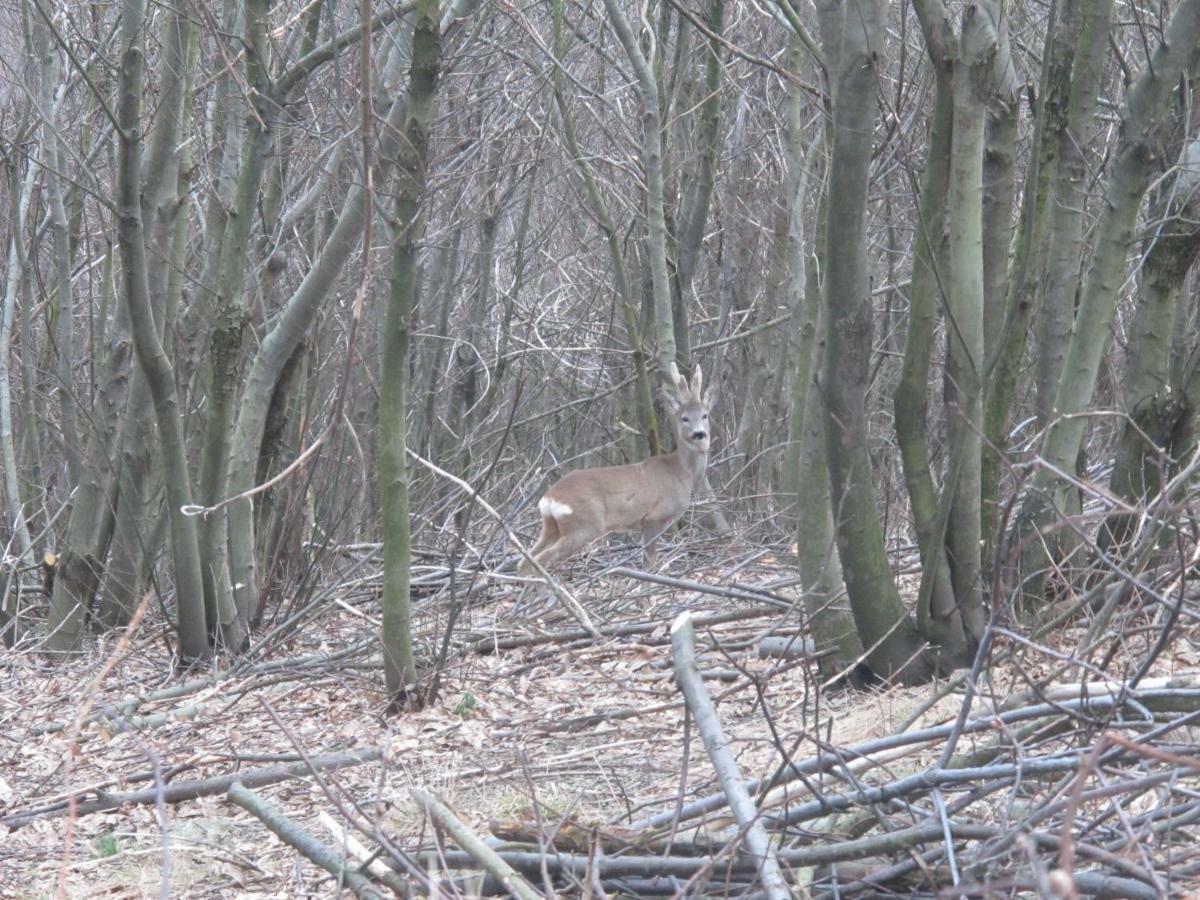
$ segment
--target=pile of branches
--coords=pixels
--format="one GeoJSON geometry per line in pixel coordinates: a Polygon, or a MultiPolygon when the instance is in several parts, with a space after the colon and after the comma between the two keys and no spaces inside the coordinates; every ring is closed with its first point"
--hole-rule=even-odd
{"type": "Polygon", "coordinates": [[[349,834],[339,833],[338,850],[325,846],[239,783],[229,796],[361,896],[377,896],[376,881],[408,893],[416,884],[445,897],[476,891],[528,898],[575,892],[585,896],[853,896],[890,892],[930,896],[951,887],[956,897],[1036,890],[1040,896],[1175,897],[1200,882],[1200,770],[1195,727],[1200,718],[1200,675],[1119,683],[1099,681],[1062,686],[973,715],[977,702],[970,673],[960,679],[965,696],[955,721],[843,747],[817,742],[817,754],[788,762],[766,780],[743,779],[696,662],[692,619],[686,613],[675,622],[671,642],[676,679],[722,790],[626,824],[592,825],[538,811],[525,821],[493,822],[488,838],[473,833],[444,803],[418,788],[412,794],[434,826],[434,841],[403,849],[386,840],[356,868],[345,861],[349,834]],[[486,876],[472,880],[463,873],[473,868],[486,876]]]}
{"type": "MultiPolygon", "coordinates": [[[[192,781],[154,776],[154,786],[9,813],[0,824],[15,829],[41,818],[225,795],[360,897],[507,895],[792,897],[993,895],[1032,891],[1047,897],[1090,896],[1148,898],[1188,895],[1200,885],[1200,677],[1181,642],[1195,633],[1197,598],[1186,589],[1191,567],[1145,568],[1139,580],[1114,576],[1081,597],[1073,612],[1090,612],[1070,653],[1039,643],[1039,635],[990,624],[973,669],[959,674],[940,695],[962,694],[953,722],[913,728],[923,709],[891,735],[843,746],[809,733],[782,735],[769,723],[780,763],[766,778],[748,779],[741,772],[698,663],[694,630],[713,621],[680,614],[671,630],[671,663],[688,715],[683,741],[699,736],[721,789],[705,797],[680,794],[653,815],[592,824],[536,806],[523,820],[492,821],[489,836],[476,833],[437,797],[415,787],[411,793],[432,826],[423,840],[400,841],[327,783],[327,773],[346,767],[387,762],[383,747],[324,754],[192,781]],[[313,835],[255,790],[298,776],[315,778],[341,817],[319,816],[333,837],[313,835]],[[1000,667],[1028,678],[1028,692],[997,698],[994,674],[1000,667]]],[[[109,725],[131,724],[134,707],[102,710],[109,725]]],[[[680,784],[688,783],[686,747],[680,784]]],[[[561,637],[587,638],[584,629],[561,637]]]]}

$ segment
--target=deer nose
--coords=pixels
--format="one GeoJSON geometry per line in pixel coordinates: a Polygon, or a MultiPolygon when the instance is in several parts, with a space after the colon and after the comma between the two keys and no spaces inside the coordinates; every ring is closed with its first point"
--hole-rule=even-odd
{"type": "Polygon", "coordinates": [[[703,430],[693,430],[692,438],[695,440],[703,440],[707,437],[707,433],[703,430]]]}

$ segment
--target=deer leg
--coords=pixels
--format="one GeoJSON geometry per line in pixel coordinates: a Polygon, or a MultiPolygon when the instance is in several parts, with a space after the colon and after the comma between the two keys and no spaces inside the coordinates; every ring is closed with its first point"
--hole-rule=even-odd
{"type": "Polygon", "coordinates": [[[587,531],[580,529],[567,530],[559,523],[559,538],[552,544],[543,549],[537,556],[537,560],[543,567],[548,568],[552,565],[571,556],[589,542],[590,538],[587,531]]]}
{"type": "Polygon", "coordinates": [[[657,557],[657,551],[656,542],[659,537],[670,525],[673,520],[669,519],[644,520],[642,530],[642,536],[644,560],[644,567],[648,570],[654,567],[657,557]]]}
{"type": "MultiPolygon", "coordinates": [[[[552,516],[543,516],[541,533],[536,544],[529,550],[529,555],[541,562],[541,555],[550,547],[560,539],[561,533],[557,522],[552,516]]],[[[536,571],[527,559],[523,558],[518,567],[518,574],[524,577],[535,575],[536,571]]]]}

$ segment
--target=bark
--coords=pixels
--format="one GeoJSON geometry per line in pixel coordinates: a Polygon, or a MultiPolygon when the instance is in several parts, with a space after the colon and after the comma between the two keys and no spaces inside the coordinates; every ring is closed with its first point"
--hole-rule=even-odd
{"type": "Polygon", "coordinates": [[[962,646],[961,619],[956,606],[952,578],[944,547],[944,529],[938,527],[938,491],[934,481],[929,441],[928,398],[936,323],[948,273],[946,267],[946,202],[950,181],[950,159],[954,117],[954,73],[958,42],[944,5],[936,0],[924,0],[914,5],[934,71],[935,83],[934,104],[912,248],[912,269],[908,323],[903,362],[894,400],[896,431],[922,567],[922,580],[918,595],[917,620],[921,632],[955,656],[962,646]]]}
{"type": "Polygon", "coordinates": [[[5,495],[7,519],[11,524],[15,545],[10,553],[12,560],[6,563],[4,577],[0,579],[0,646],[13,646],[21,637],[25,628],[20,620],[20,581],[16,569],[34,566],[34,553],[18,477],[16,449],[13,433],[10,368],[11,344],[18,295],[25,276],[18,252],[37,168],[29,164],[23,177],[15,165],[10,170],[11,212],[10,239],[4,283],[3,306],[0,312],[0,467],[3,471],[3,490],[5,495]]]}
{"type": "Polygon", "coordinates": [[[1049,191],[1057,165],[1059,137],[1065,128],[1071,59],[1078,19],[1075,0],[1052,0],[1048,16],[1048,27],[1034,117],[1033,149],[1027,166],[1017,239],[1007,284],[1003,327],[997,345],[989,351],[989,376],[985,385],[984,412],[984,452],[981,501],[984,513],[985,559],[993,556],[997,518],[995,509],[1008,438],[1010,411],[1020,376],[1034,304],[1049,217],[1049,191]]]}
{"type": "MultiPolygon", "coordinates": [[[[199,498],[203,506],[214,506],[224,499],[237,391],[244,357],[243,334],[249,319],[249,301],[244,295],[251,231],[259,206],[259,194],[267,159],[274,140],[278,98],[269,73],[266,21],[270,0],[248,0],[243,6],[245,59],[244,76],[249,87],[246,131],[232,205],[225,211],[218,276],[208,317],[212,325],[206,361],[208,372],[204,449],[199,474],[199,498]]],[[[249,631],[249,617],[234,614],[230,598],[231,583],[227,569],[228,517],[221,509],[202,519],[200,537],[206,606],[212,628],[220,630],[223,642],[236,652],[244,647],[249,631]]]]}
{"type": "Polygon", "coordinates": [[[441,449],[444,436],[437,413],[437,401],[441,392],[443,365],[446,353],[450,311],[453,301],[458,254],[463,230],[460,224],[445,241],[435,255],[423,294],[421,309],[426,310],[436,305],[437,320],[426,325],[425,330],[432,332],[434,338],[430,355],[418,371],[424,371],[425,376],[418,392],[423,401],[414,429],[417,439],[413,442],[427,458],[445,458],[441,449]]]}
{"type": "MultiPolygon", "coordinates": [[[[131,373],[122,426],[115,437],[103,435],[103,445],[116,460],[115,473],[116,487],[108,486],[109,502],[99,516],[96,541],[98,557],[103,559],[103,548],[109,548],[94,624],[105,629],[127,624],[142,594],[145,572],[151,571],[160,546],[154,535],[162,512],[158,497],[153,411],[146,378],[140,367],[131,373]]],[[[164,339],[169,324],[176,321],[186,265],[190,157],[179,141],[190,118],[185,100],[191,93],[191,76],[198,54],[198,31],[178,15],[171,15],[164,26],[164,57],[159,77],[165,87],[146,156],[142,197],[143,220],[156,224],[158,246],[147,269],[154,297],[163,297],[155,320],[160,340],[164,339]]],[[[206,623],[214,621],[206,609],[206,623]]]]}
{"type": "MultiPolygon", "coordinates": [[[[301,529],[304,486],[289,480],[263,492],[258,505],[256,523],[259,557],[266,562],[262,600],[258,614],[250,624],[252,628],[258,628],[264,611],[282,600],[290,579],[298,574],[297,565],[303,566],[303,550],[301,529]]],[[[256,479],[261,485],[273,478],[302,451],[303,426],[307,420],[312,351],[311,342],[305,341],[296,348],[275,389],[264,432],[263,447],[256,479]]]]}
{"type": "MultiPolygon", "coordinates": [[[[826,652],[818,662],[823,676],[829,678],[851,666],[863,652],[854,621],[844,602],[845,583],[835,547],[834,523],[825,446],[825,412],[816,377],[821,368],[823,342],[818,346],[817,337],[821,327],[821,291],[815,259],[812,267],[805,262],[809,251],[804,230],[808,169],[818,158],[820,135],[806,151],[801,149],[800,116],[804,101],[797,87],[792,87],[789,99],[788,176],[786,249],[788,302],[792,315],[791,342],[795,365],[791,386],[785,478],[785,487],[794,504],[797,559],[809,628],[818,649],[826,652]]],[[[822,186],[813,245],[820,248],[824,239],[828,199],[822,186]]],[[[792,55],[794,70],[799,71],[804,48],[795,40],[792,55]]]]}
{"type": "Polygon", "coordinates": [[[364,900],[383,900],[383,895],[358,868],[342,853],[323,844],[293,821],[289,819],[277,808],[238,782],[234,782],[229,788],[227,797],[234,803],[254,815],[275,835],[314,863],[332,874],[340,885],[344,884],[355,896],[364,900]]]}
{"type": "MultiPolygon", "coordinates": [[[[1195,224],[1200,213],[1200,179],[1194,165],[1200,142],[1192,141],[1182,153],[1181,174],[1162,188],[1152,219],[1164,224],[1147,242],[1120,387],[1122,406],[1130,417],[1120,428],[1109,487],[1113,494],[1135,507],[1157,493],[1172,459],[1167,450],[1188,407],[1186,394],[1171,382],[1169,368],[1172,332],[1178,298],[1200,250],[1200,230],[1195,224]]],[[[1116,514],[1109,516],[1097,537],[1102,551],[1122,546],[1137,521],[1132,515],[1116,514]]]]}
{"type": "Polygon", "coordinates": [[[41,147],[53,248],[53,282],[57,328],[56,336],[57,392],[59,397],[63,451],[71,484],[78,485],[84,476],[75,387],[74,319],[74,298],[71,279],[71,257],[69,225],[63,198],[62,177],[62,155],[59,148],[57,112],[61,77],[56,49],[52,44],[47,25],[40,14],[33,14],[32,21],[33,50],[40,62],[37,93],[43,122],[41,147]]]}
{"type": "Polygon", "coordinates": [[[431,794],[416,787],[411,787],[410,792],[414,800],[435,823],[439,831],[444,831],[461,847],[467,856],[495,878],[509,895],[520,900],[539,900],[543,895],[536,890],[489,846],[469,829],[447,806],[431,794]]]}
{"type": "Polygon", "coordinates": [[[696,660],[695,633],[691,613],[684,612],[672,624],[672,656],[676,682],[694,719],[709,757],[730,807],[741,830],[748,855],[756,864],[768,900],[781,900],[792,896],[753,799],[746,788],[722,727],[715,707],[703,683],[696,660]]]}
{"type": "Polygon", "coordinates": [[[903,605],[891,575],[882,528],[875,503],[866,408],[872,333],[872,316],[865,242],[866,201],[876,106],[876,63],[884,51],[886,5],[880,0],[864,0],[852,14],[827,0],[818,5],[832,85],[833,118],[829,184],[830,196],[838,199],[829,206],[824,293],[827,343],[823,383],[827,404],[826,437],[836,520],[837,545],[854,618],[871,667],[881,675],[916,683],[931,673],[919,635],[903,605]]]}
{"type": "MultiPolygon", "coordinates": [[[[3,487],[7,503],[7,513],[16,541],[15,554],[21,566],[33,566],[33,546],[27,523],[17,469],[16,447],[13,435],[10,370],[11,344],[17,302],[22,280],[28,277],[23,268],[17,246],[21,239],[37,168],[30,164],[22,177],[16,168],[11,170],[11,234],[4,285],[3,308],[0,312],[0,450],[4,476],[3,487]]],[[[6,595],[0,599],[8,612],[7,599],[6,595]]]]}
{"type": "Polygon", "coordinates": [[[715,175],[721,147],[720,134],[720,93],[722,66],[722,47],[720,40],[724,23],[724,0],[709,0],[706,23],[710,34],[704,53],[704,96],[701,104],[698,140],[700,153],[696,172],[685,194],[689,201],[683,210],[674,284],[680,307],[686,306],[701,249],[715,182],[715,175]]]}
{"type": "Polygon", "coordinates": [[[984,141],[982,234],[983,250],[984,347],[987,364],[985,375],[991,371],[991,361],[996,358],[1003,334],[1009,288],[1009,269],[1014,227],[1014,202],[1016,194],[1016,154],[1019,117],[1019,86],[1008,40],[1008,11],[1002,10],[998,28],[998,43],[993,71],[993,86],[989,96],[984,141]]]}

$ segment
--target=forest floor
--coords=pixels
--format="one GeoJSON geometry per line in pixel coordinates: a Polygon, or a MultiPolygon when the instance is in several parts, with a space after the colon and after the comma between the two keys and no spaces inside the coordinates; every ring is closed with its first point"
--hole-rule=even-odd
{"type": "MultiPolygon", "coordinates": [[[[0,842],[0,897],[127,897],[164,896],[242,898],[332,896],[335,880],[264,830],[264,825],[219,793],[174,803],[128,803],[117,809],[71,815],[65,804],[72,792],[78,802],[297,761],[339,751],[385,748],[385,759],[325,772],[321,780],[293,778],[259,788],[260,793],[319,839],[336,848],[341,842],[328,823],[346,821],[339,806],[356,808],[401,846],[412,846],[429,831],[409,792],[414,785],[438,795],[478,834],[533,817],[589,825],[645,816],[717,789],[707,755],[686,720],[672,676],[668,632],[671,619],[685,608],[701,616],[757,607],[755,602],[606,576],[588,581],[578,570],[566,582],[598,623],[652,623],[652,630],[632,636],[566,641],[544,637],[578,626],[555,606],[531,613],[503,581],[479,582],[459,620],[438,697],[421,711],[387,717],[377,651],[338,658],[342,650],[367,643],[378,633],[379,599],[369,581],[315,606],[304,625],[241,671],[174,673],[161,619],[153,610],[124,648],[107,636],[76,661],[55,665],[30,652],[8,654],[0,664],[0,820],[31,814],[0,842]],[[533,636],[525,647],[478,653],[465,640],[471,635],[533,636]],[[177,696],[160,696],[183,680],[191,687],[177,696]]],[[[812,753],[814,736],[840,746],[893,733],[936,694],[939,685],[854,691],[822,687],[812,660],[759,659],[754,648],[765,633],[798,635],[801,617],[794,611],[699,629],[703,666],[744,777],[768,776],[781,761],[780,746],[793,758],[812,753]]],[[[713,584],[778,585],[791,573],[786,563],[766,554],[735,572],[686,568],[687,578],[713,584]]],[[[989,696],[976,700],[982,710],[1028,687],[1042,661],[1027,657],[1022,665],[993,670],[989,696]]],[[[434,654],[445,626],[445,600],[419,601],[416,622],[424,654],[434,654]]],[[[1182,640],[1155,667],[1164,675],[1200,671],[1196,643],[1182,640]]],[[[952,693],[919,715],[921,725],[952,720],[962,695],[952,693]]],[[[928,753],[906,757],[899,774],[931,762],[928,753]]],[[[793,588],[775,587],[776,597],[794,596],[793,588]]]]}

